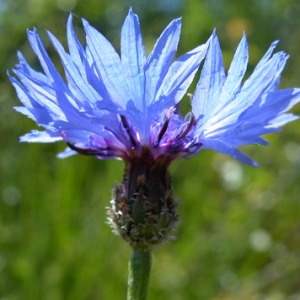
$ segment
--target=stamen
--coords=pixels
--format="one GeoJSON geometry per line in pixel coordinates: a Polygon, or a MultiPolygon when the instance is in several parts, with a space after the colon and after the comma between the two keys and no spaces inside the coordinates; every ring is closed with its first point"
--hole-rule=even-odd
{"type": "Polygon", "coordinates": [[[122,115],[120,115],[121,121],[124,128],[131,142],[133,147],[136,147],[137,146],[137,142],[133,134],[132,135],[132,130],[128,122],[126,117],[122,115]]]}
{"type": "Polygon", "coordinates": [[[182,132],[176,136],[176,139],[179,139],[184,137],[188,134],[191,129],[195,124],[195,118],[193,114],[192,115],[188,124],[182,132]]]}
{"type": "MultiPolygon", "coordinates": [[[[68,147],[77,152],[84,155],[90,155],[97,156],[102,155],[104,154],[100,152],[103,151],[109,151],[113,149],[106,147],[108,148],[99,148],[99,150],[89,149],[85,149],[77,147],[73,144],[69,142],[67,142],[68,147]]],[[[104,155],[107,156],[112,156],[110,155],[104,155]]]]}
{"type": "Polygon", "coordinates": [[[173,114],[177,111],[178,107],[178,104],[169,109],[167,113],[166,119],[158,135],[156,142],[155,141],[154,145],[156,148],[159,144],[162,138],[166,132],[172,115],[173,114]]]}
{"type": "Polygon", "coordinates": [[[158,135],[156,142],[155,141],[154,145],[156,148],[160,142],[162,138],[166,132],[169,124],[170,118],[168,117],[165,121],[158,135]]]}

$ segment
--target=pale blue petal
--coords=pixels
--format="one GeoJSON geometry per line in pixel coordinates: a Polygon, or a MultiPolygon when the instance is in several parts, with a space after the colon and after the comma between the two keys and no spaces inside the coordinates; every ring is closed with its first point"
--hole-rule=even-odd
{"type": "Polygon", "coordinates": [[[244,34],[238,46],[230,66],[228,72],[226,80],[223,87],[222,91],[224,91],[224,95],[222,92],[222,96],[226,97],[226,99],[231,98],[239,91],[241,83],[246,71],[249,57],[248,50],[248,45],[246,35],[244,34]]]}
{"type": "Polygon", "coordinates": [[[166,75],[171,64],[174,58],[178,45],[181,27],[181,19],[176,19],[170,23],[160,36],[155,45],[147,60],[145,67],[146,81],[146,95],[144,104],[145,108],[153,102],[154,102],[157,97],[157,92],[166,75]]]}
{"type": "Polygon", "coordinates": [[[204,44],[190,51],[177,59],[170,67],[163,81],[160,89],[157,94],[161,97],[156,100],[161,108],[166,107],[171,107],[177,104],[182,98],[186,93],[188,88],[192,82],[200,64],[204,58],[207,50],[207,44],[204,44]]]}
{"type": "Polygon", "coordinates": [[[94,28],[88,24],[87,20],[83,20],[83,24],[87,35],[87,46],[93,60],[99,79],[103,84],[108,93],[112,101],[117,103],[124,109],[126,108],[126,104],[131,98],[126,77],[124,75],[121,62],[119,56],[113,47],[103,35],[94,28]]]}
{"type": "Polygon", "coordinates": [[[215,140],[207,140],[203,141],[204,144],[203,148],[206,149],[211,149],[216,151],[230,156],[246,164],[256,167],[258,166],[257,162],[256,162],[243,153],[237,149],[228,145],[223,142],[215,140]]]}
{"type": "Polygon", "coordinates": [[[43,69],[48,78],[52,80],[54,84],[60,85],[64,85],[64,83],[61,77],[47,53],[37,33],[37,32],[36,28],[32,31],[27,30],[28,38],[32,48],[36,54],[43,69]]]}
{"type": "MultiPolygon", "coordinates": [[[[227,77],[222,88],[221,94],[219,98],[225,100],[219,101],[215,108],[210,114],[212,115],[216,115],[220,112],[224,110],[236,98],[240,91],[242,81],[246,71],[249,57],[248,52],[248,45],[247,40],[245,35],[243,35],[242,39],[239,44],[232,61],[230,67],[228,71],[227,77]]],[[[206,119],[209,118],[206,115],[206,119]]],[[[205,119],[202,119],[203,122],[205,119]]]]}
{"type": "Polygon", "coordinates": [[[51,119],[57,119],[57,118],[66,120],[64,112],[61,109],[56,102],[56,99],[54,90],[44,83],[38,81],[33,78],[28,77],[24,74],[20,73],[19,71],[15,71],[16,75],[20,78],[21,83],[14,79],[12,81],[16,89],[19,98],[26,107],[31,110],[31,114],[35,116],[35,120],[40,124],[44,123],[41,117],[39,119],[38,114],[42,111],[47,112],[42,114],[43,118],[47,115],[49,116],[45,121],[47,122],[51,119]]]}
{"type": "Polygon", "coordinates": [[[50,143],[64,140],[62,138],[62,137],[54,133],[44,131],[32,130],[31,132],[26,134],[21,137],[20,136],[20,141],[23,142],[33,142],[46,143],[50,143]]]}
{"type": "Polygon", "coordinates": [[[192,111],[196,118],[197,118],[203,115],[204,116],[203,123],[211,114],[211,113],[220,102],[220,95],[226,78],[223,64],[223,60],[221,51],[218,39],[215,32],[214,32],[210,40],[210,44],[201,74],[193,99],[192,104],[192,111]]]}
{"type": "Polygon", "coordinates": [[[132,99],[142,111],[143,106],[143,102],[145,91],[145,87],[144,66],[146,62],[146,54],[144,46],[138,17],[134,14],[131,8],[122,28],[121,37],[121,58],[125,75],[129,79],[131,83],[129,87],[131,91],[132,99]]]}
{"type": "Polygon", "coordinates": [[[249,120],[253,119],[253,120],[257,119],[258,113],[261,120],[266,123],[273,119],[275,117],[284,113],[292,108],[296,104],[299,102],[300,94],[300,89],[286,89],[282,90],[273,91],[267,94],[262,98],[260,98],[252,105],[247,109],[243,111],[240,115],[239,120],[249,120]]]}
{"type": "Polygon", "coordinates": [[[77,67],[82,77],[86,80],[87,80],[86,69],[86,61],[85,52],[83,47],[80,43],[76,35],[73,25],[73,16],[74,15],[70,14],[68,19],[67,26],[67,39],[70,55],[72,59],[72,60],[77,67]]]}
{"type": "Polygon", "coordinates": [[[68,81],[68,86],[72,94],[76,95],[75,101],[77,101],[73,103],[74,107],[76,105],[78,109],[82,109],[83,106],[89,105],[99,101],[99,102],[103,101],[102,97],[98,94],[86,80],[82,75],[72,59],[64,50],[62,46],[58,40],[49,32],[49,37],[58,53],[65,71],[66,76],[68,81]]]}
{"type": "Polygon", "coordinates": [[[276,48],[279,42],[278,40],[272,43],[267,51],[261,59],[255,68],[254,71],[258,71],[259,69],[263,69],[265,64],[271,57],[275,48],[276,48]]]}
{"type": "Polygon", "coordinates": [[[64,151],[57,154],[57,157],[61,159],[66,158],[72,156],[79,153],[77,153],[77,152],[69,148],[66,148],[64,151]]]}
{"type": "Polygon", "coordinates": [[[299,116],[297,116],[293,114],[282,114],[284,115],[280,115],[274,118],[270,121],[270,125],[268,125],[272,128],[276,128],[281,127],[287,124],[288,123],[299,119],[299,116]]]}

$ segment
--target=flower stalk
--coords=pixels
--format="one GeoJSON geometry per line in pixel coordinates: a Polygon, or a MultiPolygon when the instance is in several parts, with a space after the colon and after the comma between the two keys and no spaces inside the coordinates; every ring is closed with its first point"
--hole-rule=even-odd
{"type": "Polygon", "coordinates": [[[151,265],[151,255],[150,251],[145,251],[133,250],[133,251],[128,267],[128,283],[127,300],[146,300],[147,298],[148,284],[150,275],[151,265]]]}

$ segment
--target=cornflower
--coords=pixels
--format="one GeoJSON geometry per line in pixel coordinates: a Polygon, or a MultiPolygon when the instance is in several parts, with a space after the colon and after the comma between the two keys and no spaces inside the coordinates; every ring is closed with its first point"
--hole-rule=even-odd
{"type": "Polygon", "coordinates": [[[288,58],[287,54],[282,51],[272,54],[278,42],[273,42],[247,80],[243,81],[248,62],[248,44],[245,34],[241,39],[228,71],[224,67],[219,42],[215,30],[206,43],[175,59],[180,33],[181,19],[173,20],[162,33],[148,56],[144,46],[138,17],[130,9],[122,28],[120,56],[108,40],[85,20],[82,20],[86,36],[86,46],[82,45],[76,35],[70,14],[67,24],[67,40],[69,51],[67,52],[55,36],[48,32],[49,37],[60,59],[64,72],[63,77],[55,67],[35,29],[28,31],[28,39],[42,67],[42,73],[32,69],[21,53],[18,53],[19,63],[9,77],[23,106],[15,107],[17,111],[34,120],[44,131],[35,130],[21,137],[21,141],[42,143],[64,141],[68,147],[59,157],[66,157],[77,153],[94,156],[100,159],[122,159],[125,163],[125,172],[123,182],[116,185],[109,215],[111,226],[135,249],[148,252],[155,245],[168,238],[178,220],[176,202],[173,198],[168,168],[172,161],[178,158],[197,154],[204,149],[211,149],[231,156],[244,163],[256,166],[256,162],[237,149],[246,144],[268,144],[261,136],[276,131],[285,124],[298,118],[287,111],[300,101],[300,88],[278,89],[281,74],[288,58]],[[195,92],[190,97],[192,111],[183,117],[180,112],[179,104],[189,88],[202,61],[204,62],[195,92]]]}

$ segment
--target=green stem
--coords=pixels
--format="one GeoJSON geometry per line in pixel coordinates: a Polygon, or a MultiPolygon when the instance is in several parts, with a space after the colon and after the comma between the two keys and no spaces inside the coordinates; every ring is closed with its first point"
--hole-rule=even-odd
{"type": "Polygon", "coordinates": [[[141,251],[133,250],[131,258],[129,262],[128,271],[129,272],[128,277],[128,285],[127,300],[146,300],[147,296],[148,284],[151,266],[151,253],[146,251],[141,251]]]}

